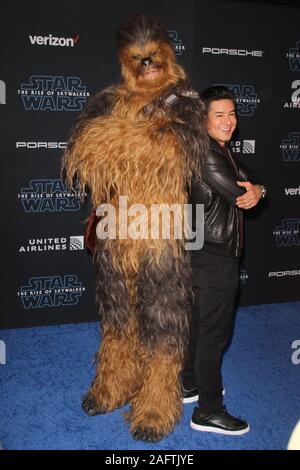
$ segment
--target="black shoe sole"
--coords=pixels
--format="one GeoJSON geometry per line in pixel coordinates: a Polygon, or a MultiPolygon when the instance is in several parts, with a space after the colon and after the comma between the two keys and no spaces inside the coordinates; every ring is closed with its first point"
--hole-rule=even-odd
{"type": "Polygon", "coordinates": [[[201,425],[194,423],[191,419],[190,423],[190,427],[195,430],[205,432],[211,432],[226,435],[241,435],[245,434],[250,431],[250,427],[249,425],[243,429],[239,430],[228,430],[217,427],[206,425],[201,425]]]}

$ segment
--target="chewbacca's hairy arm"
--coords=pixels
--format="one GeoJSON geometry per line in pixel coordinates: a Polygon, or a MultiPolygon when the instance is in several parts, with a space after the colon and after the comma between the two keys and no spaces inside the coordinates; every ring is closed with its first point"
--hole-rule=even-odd
{"type": "Polygon", "coordinates": [[[110,114],[114,105],[115,98],[116,94],[116,86],[111,86],[97,93],[89,99],[83,111],[81,112],[76,121],[71,134],[68,145],[68,149],[71,149],[74,143],[78,136],[83,130],[85,128],[89,121],[97,117],[110,114]]]}
{"type": "Polygon", "coordinates": [[[75,154],[75,147],[78,140],[81,136],[85,129],[92,120],[100,116],[110,115],[114,105],[117,92],[117,86],[111,86],[97,93],[89,99],[85,107],[78,117],[73,127],[68,143],[68,145],[63,155],[62,168],[61,172],[63,178],[67,180],[69,187],[73,188],[78,179],[80,179],[78,173],[78,164],[79,160],[75,154]]]}
{"type": "Polygon", "coordinates": [[[174,90],[178,99],[170,106],[169,112],[171,116],[171,126],[173,130],[179,138],[188,160],[190,161],[191,167],[199,178],[200,176],[203,157],[208,150],[208,138],[206,129],[204,104],[191,87],[188,87],[181,89],[181,86],[174,90]]]}
{"type": "Polygon", "coordinates": [[[102,115],[110,114],[114,104],[114,100],[116,93],[116,86],[110,86],[101,91],[97,93],[89,99],[83,111],[79,116],[78,120],[75,127],[80,123],[84,123],[86,121],[102,115]]]}

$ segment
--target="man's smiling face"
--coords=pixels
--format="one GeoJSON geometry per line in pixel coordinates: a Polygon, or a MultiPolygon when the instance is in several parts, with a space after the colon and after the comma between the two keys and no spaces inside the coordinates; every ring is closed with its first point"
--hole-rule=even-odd
{"type": "Polygon", "coordinates": [[[230,140],[235,129],[236,129],[237,121],[235,110],[235,104],[229,99],[222,99],[220,100],[216,100],[211,102],[209,108],[207,117],[207,121],[206,125],[208,134],[219,143],[222,147],[230,140]]]}

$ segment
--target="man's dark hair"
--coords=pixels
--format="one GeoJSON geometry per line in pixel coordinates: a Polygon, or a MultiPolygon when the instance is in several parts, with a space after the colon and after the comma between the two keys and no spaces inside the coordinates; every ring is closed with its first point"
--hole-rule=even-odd
{"type": "Polygon", "coordinates": [[[235,103],[234,95],[233,94],[227,87],[223,86],[213,86],[204,90],[200,95],[201,98],[205,105],[206,111],[208,111],[210,106],[210,103],[213,101],[228,99],[235,103]]]}

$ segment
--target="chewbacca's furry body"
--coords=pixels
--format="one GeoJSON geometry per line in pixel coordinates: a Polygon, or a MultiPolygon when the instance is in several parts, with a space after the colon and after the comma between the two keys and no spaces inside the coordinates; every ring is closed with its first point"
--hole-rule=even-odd
{"type": "MultiPolygon", "coordinates": [[[[125,239],[119,238],[97,242],[94,254],[94,263],[96,271],[96,295],[102,326],[102,343],[98,356],[97,372],[91,388],[84,400],[83,407],[88,414],[105,413],[130,402],[131,410],[127,415],[134,438],[155,441],[169,432],[180,417],[181,403],[179,376],[182,365],[187,338],[190,284],[190,270],[188,254],[184,249],[183,240],[173,238],[166,240],[160,235],[157,239],[125,239]]],[[[133,90],[133,79],[129,81],[130,71],[122,64],[126,84],[106,89],[89,103],[77,124],[65,155],[64,165],[70,183],[76,176],[82,188],[89,186],[94,206],[110,201],[119,215],[119,196],[128,196],[128,206],[141,202],[148,208],[153,204],[178,204],[182,211],[187,199],[188,187],[193,173],[200,174],[200,157],[205,147],[205,133],[203,129],[202,103],[198,100],[185,95],[190,88],[182,70],[175,62],[169,46],[165,46],[170,72],[168,82],[158,88],[133,90]],[[178,99],[169,101],[170,95],[178,99]]],[[[172,223],[173,227],[180,221],[175,218],[172,223]]]]}

